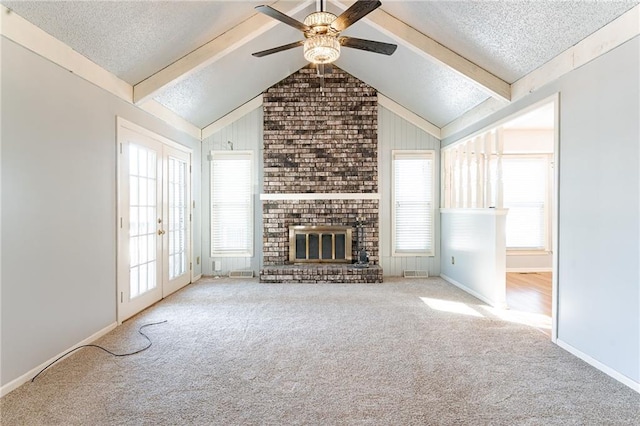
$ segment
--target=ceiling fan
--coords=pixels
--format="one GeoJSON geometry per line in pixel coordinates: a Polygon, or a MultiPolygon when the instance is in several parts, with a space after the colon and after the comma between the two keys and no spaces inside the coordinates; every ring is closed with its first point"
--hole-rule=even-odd
{"type": "MultiPolygon", "coordinates": [[[[330,13],[323,10],[323,1],[320,0],[320,10],[310,14],[301,22],[267,5],[255,6],[256,10],[268,16],[293,27],[303,32],[305,39],[281,46],[253,53],[254,57],[261,57],[297,47],[303,46],[305,59],[318,66],[318,72],[322,75],[325,71],[325,66],[337,60],[340,55],[340,46],[347,47],[391,56],[395,51],[398,45],[346,36],[340,36],[341,32],[382,5],[379,0],[358,0],[339,16],[330,13]]],[[[330,67],[326,70],[330,72],[330,67]]]]}

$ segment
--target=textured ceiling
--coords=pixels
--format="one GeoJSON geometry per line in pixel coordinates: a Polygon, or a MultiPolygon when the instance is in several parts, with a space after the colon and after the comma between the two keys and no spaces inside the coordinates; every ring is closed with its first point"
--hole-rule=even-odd
{"type": "MultiPolygon", "coordinates": [[[[16,1],[0,0],[2,4],[130,84],[135,85],[256,14],[254,8],[258,3],[274,4],[271,0],[231,1],[16,1]]],[[[383,0],[383,10],[507,82],[514,82],[580,41],[637,4],[640,0],[626,1],[565,1],[549,0],[527,1],[515,0],[493,1],[417,1],[383,0]]],[[[345,35],[395,43],[400,47],[391,57],[345,48],[336,65],[374,87],[386,96],[441,128],[486,99],[488,95],[481,86],[440,63],[414,51],[389,34],[377,30],[364,18],[345,31],[345,35]]],[[[262,58],[253,58],[250,53],[302,39],[300,32],[282,23],[277,25],[256,38],[247,38],[241,46],[209,65],[174,84],[170,84],[154,95],[154,99],[202,129],[305,65],[301,47],[262,58]]],[[[303,0],[294,0],[275,3],[278,9],[303,4],[303,0]]],[[[327,9],[337,14],[343,12],[329,0],[327,9]]],[[[295,16],[300,20],[313,9],[313,5],[295,16]]],[[[352,0],[337,0],[350,5],[352,0]]]]}
{"type": "Polygon", "coordinates": [[[514,82],[602,27],[634,6],[639,1],[595,1],[591,0],[569,1],[548,0],[524,1],[384,1],[383,8],[387,12],[509,83],[514,82]]]}
{"type": "Polygon", "coordinates": [[[221,2],[201,1],[52,1],[1,1],[5,6],[12,9],[26,19],[125,81],[131,84],[137,83],[228,30],[256,13],[253,7],[260,3],[256,1],[221,2]]]}
{"type": "MultiPolygon", "coordinates": [[[[343,48],[340,57],[336,63],[341,68],[372,86],[382,93],[420,116],[424,117],[440,128],[488,98],[487,93],[481,90],[467,79],[455,72],[432,61],[416,58],[417,55],[408,48],[400,44],[392,57],[353,49],[343,48]]],[[[343,34],[355,37],[393,43],[392,39],[366,25],[354,26],[343,34]]]]}

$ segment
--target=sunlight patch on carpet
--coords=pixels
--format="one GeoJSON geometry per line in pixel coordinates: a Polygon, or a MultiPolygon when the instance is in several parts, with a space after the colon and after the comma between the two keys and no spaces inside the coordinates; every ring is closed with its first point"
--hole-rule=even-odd
{"type": "Polygon", "coordinates": [[[482,305],[478,307],[497,317],[505,321],[550,330],[551,328],[551,317],[542,314],[526,312],[508,309],[500,309],[482,305]]]}
{"type": "Polygon", "coordinates": [[[478,317],[483,317],[483,315],[479,312],[465,303],[424,297],[421,297],[421,300],[428,306],[432,309],[440,311],[471,316],[478,317]]]}

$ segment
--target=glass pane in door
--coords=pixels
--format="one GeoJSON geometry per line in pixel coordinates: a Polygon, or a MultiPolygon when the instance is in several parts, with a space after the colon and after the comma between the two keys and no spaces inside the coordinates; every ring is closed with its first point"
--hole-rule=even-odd
{"type": "Polygon", "coordinates": [[[129,180],[130,208],[129,215],[130,219],[129,238],[130,268],[130,297],[134,298],[154,289],[157,285],[156,273],[157,269],[157,236],[156,232],[157,208],[157,152],[138,145],[130,144],[129,149],[129,180]]]}
{"type": "Polygon", "coordinates": [[[168,177],[167,181],[168,189],[168,216],[169,274],[170,280],[182,275],[187,271],[187,240],[188,222],[187,218],[188,212],[187,171],[187,162],[173,157],[169,156],[168,161],[168,177]]]}

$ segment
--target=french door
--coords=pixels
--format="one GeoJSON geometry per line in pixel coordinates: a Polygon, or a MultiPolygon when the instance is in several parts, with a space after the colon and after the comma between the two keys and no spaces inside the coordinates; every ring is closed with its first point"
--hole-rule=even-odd
{"type": "Polygon", "coordinates": [[[191,282],[191,265],[190,154],[189,150],[123,120],[119,120],[118,135],[118,281],[118,321],[121,322],[191,282]]]}

